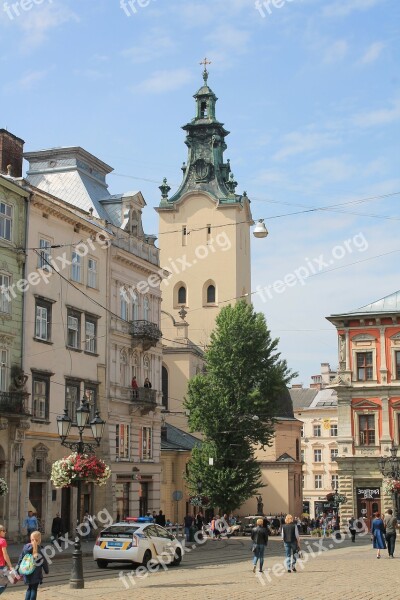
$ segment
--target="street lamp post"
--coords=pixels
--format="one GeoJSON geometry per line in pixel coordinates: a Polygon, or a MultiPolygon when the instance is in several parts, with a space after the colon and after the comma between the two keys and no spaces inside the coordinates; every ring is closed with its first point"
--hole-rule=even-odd
{"type": "MultiPolygon", "coordinates": [[[[94,446],[83,441],[83,433],[85,429],[90,427],[92,434],[97,446],[99,446],[103,433],[105,425],[105,421],[100,418],[99,411],[96,411],[96,416],[89,423],[90,409],[87,403],[86,399],[82,399],[81,404],[76,411],[76,423],[73,424],[65,407],[63,416],[57,416],[57,426],[62,445],[80,454],[94,454],[94,446]],[[79,437],[79,441],[66,441],[72,427],[77,427],[79,437]]],[[[72,566],[70,580],[70,588],[75,589],[84,589],[83,566],[81,544],[79,531],[79,527],[81,520],[81,500],[82,482],[79,478],[77,481],[77,522],[76,535],[74,545],[74,551],[72,557],[72,566]]]]}
{"type": "MultiPolygon", "coordinates": [[[[396,480],[400,480],[400,459],[397,455],[398,447],[394,445],[394,443],[392,440],[392,445],[390,449],[390,457],[380,457],[378,460],[379,469],[382,475],[385,477],[391,478],[396,480]]],[[[393,493],[394,506],[395,510],[395,517],[400,518],[399,495],[398,491],[396,488],[393,493]]]]}

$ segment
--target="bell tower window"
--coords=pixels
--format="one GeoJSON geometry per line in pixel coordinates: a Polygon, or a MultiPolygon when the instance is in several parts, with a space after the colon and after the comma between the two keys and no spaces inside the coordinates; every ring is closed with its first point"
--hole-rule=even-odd
{"type": "Polygon", "coordinates": [[[200,117],[203,118],[207,118],[208,116],[208,109],[206,100],[201,102],[200,111],[200,117]]]}

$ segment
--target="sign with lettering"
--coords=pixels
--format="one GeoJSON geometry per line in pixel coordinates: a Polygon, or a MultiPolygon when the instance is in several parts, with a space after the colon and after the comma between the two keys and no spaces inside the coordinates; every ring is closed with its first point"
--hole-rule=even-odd
{"type": "Polygon", "coordinates": [[[376,488],[357,488],[357,496],[361,499],[380,499],[380,488],[378,487],[376,488]]]}

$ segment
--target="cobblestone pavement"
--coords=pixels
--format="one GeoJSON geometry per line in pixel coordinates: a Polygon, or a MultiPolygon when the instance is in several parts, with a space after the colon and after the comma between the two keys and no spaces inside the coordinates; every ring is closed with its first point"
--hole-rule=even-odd
{"type": "MultiPolygon", "coordinates": [[[[367,536],[353,544],[346,540],[340,544],[328,539],[323,542],[323,550],[316,539],[303,540],[303,563],[297,565],[297,573],[287,573],[283,565],[283,553],[282,542],[274,538],[270,540],[264,565],[264,574],[252,574],[250,543],[249,538],[237,538],[224,541],[210,541],[186,554],[180,567],[173,567],[150,574],[143,578],[132,577],[131,582],[126,574],[132,572],[125,569],[124,583],[120,577],[121,566],[100,570],[93,566],[93,562],[85,561],[85,590],[71,590],[68,585],[43,585],[39,592],[39,600],[69,599],[106,600],[128,600],[135,596],[143,600],[171,600],[176,598],[180,600],[216,600],[264,600],[268,599],[281,600],[400,600],[400,558],[388,559],[386,551],[382,551],[382,558],[378,561],[367,536]]],[[[65,560],[52,565],[54,583],[62,577],[62,568],[65,577],[69,570],[70,561],[65,560]]],[[[19,583],[16,587],[9,586],[10,591],[21,595],[23,591],[19,583]]]]}

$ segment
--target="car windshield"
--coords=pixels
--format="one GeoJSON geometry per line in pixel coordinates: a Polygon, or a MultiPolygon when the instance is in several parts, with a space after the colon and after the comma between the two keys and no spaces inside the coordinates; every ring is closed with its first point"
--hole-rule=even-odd
{"type": "Polygon", "coordinates": [[[131,538],[133,534],[137,532],[139,528],[138,526],[131,526],[127,527],[119,526],[111,526],[101,532],[101,538],[131,538]]]}

